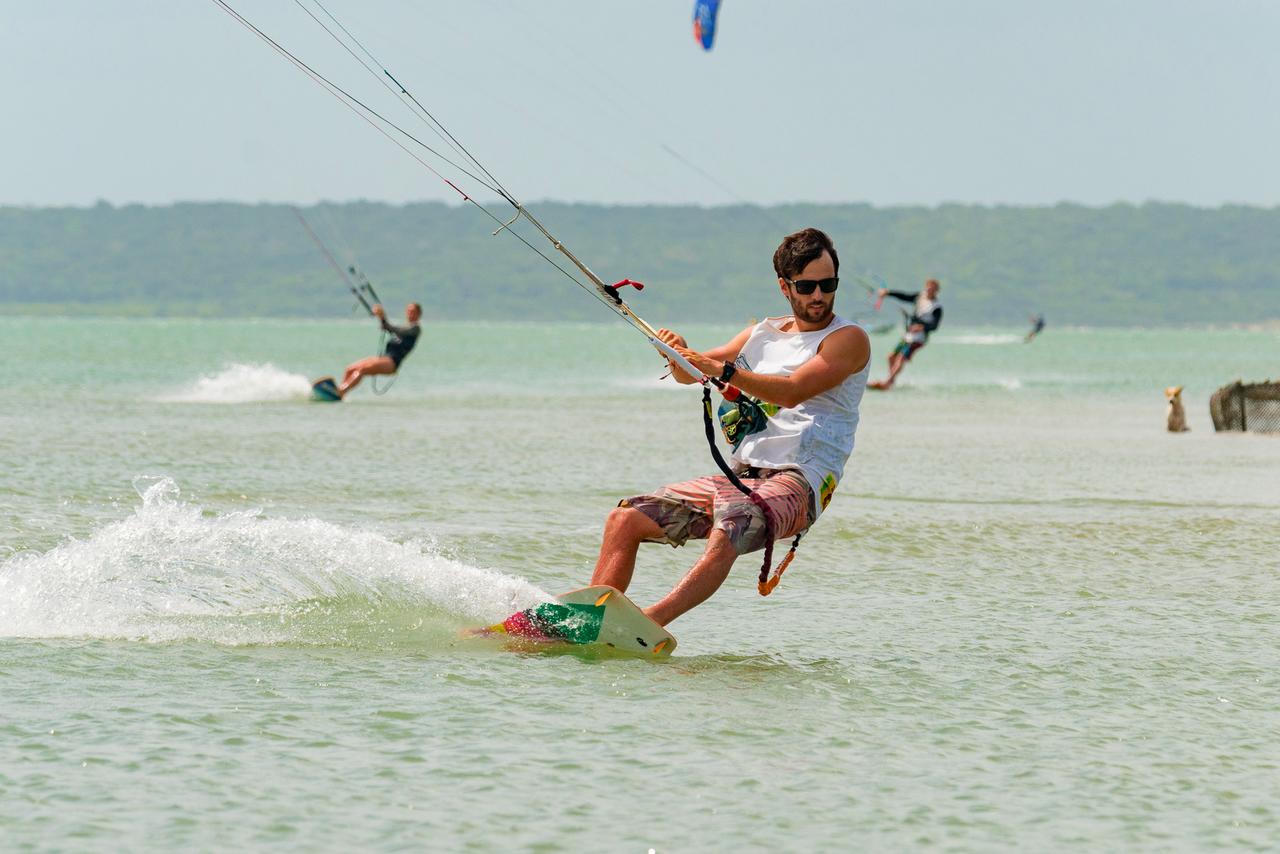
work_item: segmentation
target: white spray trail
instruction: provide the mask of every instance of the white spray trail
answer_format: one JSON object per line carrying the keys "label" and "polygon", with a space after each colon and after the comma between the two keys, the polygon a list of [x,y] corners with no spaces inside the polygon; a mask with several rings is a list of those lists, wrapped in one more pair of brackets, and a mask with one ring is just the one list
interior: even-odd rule
{"label": "white spray trail", "polygon": [[315,519],[269,519],[256,510],[209,516],[198,506],[180,501],[177,485],[169,478],[136,478],[142,504],[131,516],[104,526],[83,540],[73,539],[44,553],[20,554],[0,563],[0,637],[91,637],[162,641],[192,639],[219,643],[344,642],[391,628],[410,629],[426,620],[437,635],[451,637],[459,625],[491,622],[550,597],[525,581],[439,556],[423,544],[407,544]]}
{"label": "white spray trail", "polygon": [[306,399],[310,395],[311,383],[306,377],[285,371],[269,363],[257,365],[253,364],[232,363],[218,373],[201,377],[189,387],[162,399],[167,402],[177,402],[223,404],[235,404]]}

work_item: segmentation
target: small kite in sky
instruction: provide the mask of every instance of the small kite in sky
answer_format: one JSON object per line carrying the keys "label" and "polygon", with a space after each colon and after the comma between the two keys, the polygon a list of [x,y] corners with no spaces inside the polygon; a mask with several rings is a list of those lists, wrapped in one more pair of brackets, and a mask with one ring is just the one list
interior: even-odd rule
{"label": "small kite in sky", "polygon": [[708,51],[712,48],[715,35],[716,22],[721,0],[698,0],[695,4],[693,22],[693,28],[695,39]]}

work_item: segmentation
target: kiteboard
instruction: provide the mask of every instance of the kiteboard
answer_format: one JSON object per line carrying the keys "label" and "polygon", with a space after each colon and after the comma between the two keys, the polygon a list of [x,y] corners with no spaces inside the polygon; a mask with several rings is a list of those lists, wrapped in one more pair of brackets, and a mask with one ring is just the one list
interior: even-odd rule
{"label": "kiteboard", "polygon": [[639,656],[663,658],[670,656],[677,644],[675,637],[647,616],[621,592],[610,586],[601,585],[574,590],[557,597],[554,602],[543,603],[512,615],[500,623],[466,632],[469,636],[508,638],[520,649],[561,648],[572,646],[610,650]]}
{"label": "kiteboard", "polygon": [[338,402],[342,400],[342,396],[333,377],[329,376],[318,378],[312,385],[311,397],[313,401],[327,402]]}

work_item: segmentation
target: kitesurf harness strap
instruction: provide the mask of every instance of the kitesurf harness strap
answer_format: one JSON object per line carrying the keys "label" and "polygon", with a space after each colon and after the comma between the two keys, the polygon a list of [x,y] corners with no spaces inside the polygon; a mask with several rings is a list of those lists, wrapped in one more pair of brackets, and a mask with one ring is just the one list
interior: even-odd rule
{"label": "kitesurf harness strap", "polygon": [[702,395],[704,428],[709,448],[714,461],[732,485],[749,498],[761,511],[765,524],[765,535],[764,556],[758,579],[758,591],[761,596],[768,596],[780,582],[781,576],[793,559],[802,534],[797,534],[792,543],[790,549],[771,578],[769,574],[772,565],[773,547],[776,531],[776,522],[770,507],[756,492],[746,486],[725,460],[716,443],[711,391],[712,381],[703,383]]}
{"label": "kitesurf harness strap", "polygon": [[[391,375],[391,377],[384,387],[379,388],[378,381],[378,376],[374,375],[371,380],[372,388],[375,395],[382,396],[389,392],[398,377],[398,372]],[[388,333],[384,327],[380,332],[378,347],[378,352],[385,355]]]}

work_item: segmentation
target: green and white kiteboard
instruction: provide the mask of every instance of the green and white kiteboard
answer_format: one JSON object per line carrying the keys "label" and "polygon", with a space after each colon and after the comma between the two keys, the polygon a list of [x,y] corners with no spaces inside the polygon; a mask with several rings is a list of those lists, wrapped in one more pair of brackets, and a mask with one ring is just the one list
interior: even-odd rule
{"label": "green and white kiteboard", "polygon": [[512,615],[500,623],[468,632],[470,636],[509,637],[517,648],[526,648],[578,646],[619,652],[653,658],[669,657],[677,645],[675,637],[647,616],[621,592],[612,587],[601,585],[574,590],[557,597],[556,601],[538,605]]}

